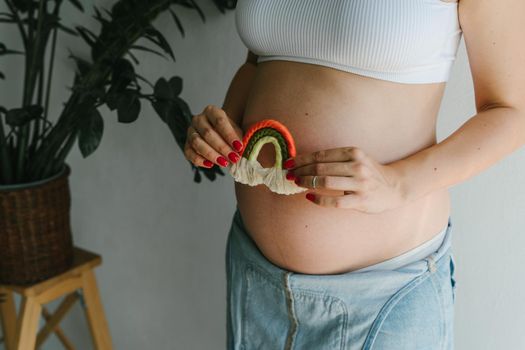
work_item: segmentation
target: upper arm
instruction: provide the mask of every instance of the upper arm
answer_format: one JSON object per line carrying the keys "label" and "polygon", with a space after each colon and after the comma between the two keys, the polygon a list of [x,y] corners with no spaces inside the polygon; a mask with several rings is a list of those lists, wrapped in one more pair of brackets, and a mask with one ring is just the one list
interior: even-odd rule
{"label": "upper arm", "polygon": [[249,50],[248,51],[247,57],[246,59],[246,63],[252,63],[253,65],[257,65],[257,60],[258,56],[254,54],[254,53]]}
{"label": "upper arm", "polygon": [[458,5],[460,25],[462,29],[474,85],[476,106],[478,111],[495,106],[507,106],[525,110],[525,41],[525,0],[460,0]]}

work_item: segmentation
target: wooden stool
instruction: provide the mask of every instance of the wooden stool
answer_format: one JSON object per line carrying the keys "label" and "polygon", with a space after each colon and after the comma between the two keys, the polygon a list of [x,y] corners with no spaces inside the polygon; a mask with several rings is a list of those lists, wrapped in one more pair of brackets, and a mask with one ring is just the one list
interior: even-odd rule
{"label": "wooden stool", "polygon": [[[75,247],[73,266],[69,270],[59,275],[32,285],[23,286],[9,285],[0,285],[0,295],[4,294],[4,300],[0,305],[0,318],[2,322],[5,345],[7,350],[32,350],[41,346],[46,339],[52,332],[56,334],[66,349],[74,349],[74,347],[61,330],[58,324],[78,298],[83,305],[92,337],[94,341],[95,349],[100,350],[112,349],[110,334],[99,294],[93,269],[102,263],[100,255]],[[62,296],[65,296],[53,315],[43,305]],[[14,291],[21,295],[20,313],[17,317],[13,295]],[[38,331],[41,312],[46,322],[45,327]]]}

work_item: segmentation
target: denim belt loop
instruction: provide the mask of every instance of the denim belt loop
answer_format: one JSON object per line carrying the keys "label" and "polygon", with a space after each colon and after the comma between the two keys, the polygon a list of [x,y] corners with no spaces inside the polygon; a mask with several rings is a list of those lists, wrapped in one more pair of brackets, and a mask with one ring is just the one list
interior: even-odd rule
{"label": "denim belt loop", "polygon": [[427,257],[428,268],[431,273],[434,273],[436,270],[436,265],[433,254]]}
{"label": "denim belt loop", "polygon": [[294,339],[297,333],[298,321],[295,312],[294,303],[294,299],[292,291],[290,285],[290,276],[294,272],[287,271],[282,275],[285,288],[287,309],[288,311],[288,315],[291,326],[288,332],[286,341],[285,350],[289,350],[293,348]]}

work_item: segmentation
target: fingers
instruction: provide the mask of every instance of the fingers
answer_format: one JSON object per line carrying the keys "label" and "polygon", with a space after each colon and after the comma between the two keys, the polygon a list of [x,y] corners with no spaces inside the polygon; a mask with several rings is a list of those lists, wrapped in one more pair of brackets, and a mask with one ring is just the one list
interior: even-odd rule
{"label": "fingers", "polygon": [[366,190],[370,179],[370,169],[360,161],[353,161],[344,163],[316,163],[308,165],[292,170],[288,170],[287,179],[295,181],[301,187],[313,188],[312,183],[313,177],[317,175],[316,188],[322,188],[340,190],[361,191]]}
{"label": "fingers", "polygon": [[358,194],[354,193],[346,194],[342,196],[336,196],[322,195],[315,193],[307,193],[305,197],[315,204],[325,207],[353,209],[365,212],[362,208],[363,198]]}
{"label": "fingers", "polygon": [[306,165],[292,170],[288,170],[288,174],[293,174],[294,176],[315,175],[321,175],[344,176],[352,176],[352,172],[354,167],[355,162],[338,162],[336,163],[315,163]]}
{"label": "fingers", "polygon": [[[342,176],[317,176],[315,187],[315,189],[340,190],[338,191],[354,191],[359,192],[365,189],[364,188],[362,181],[352,177]],[[299,186],[307,188],[314,189],[313,184],[313,176],[302,176],[297,178],[293,181]]]}
{"label": "fingers", "polygon": [[[231,150],[240,151],[238,146],[242,137],[242,131],[238,128],[234,128],[234,124],[223,109],[213,105],[206,106],[205,112],[208,117],[209,122],[226,143],[233,149]],[[239,143],[234,142],[238,141]]]}
{"label": "fingers", "polygon": [[360,148],[354,147],[342,147],[340,148],[336,148],[317,151],[312,153],[297,155],[297,156],[286,161],[285,166],[286,169],[292,169],[315,163],[338,162],[344,162],[360,160],[365,160],[366,156],[364,152]]}
{"label": "fingers", "polygon": [[[226,158],[218,152],[207,142],[203,139],[200,133],[195,131],[194,127],[189,127],[188,130],[187,144],[200,156],[213,162],[214,163],[224,167],[229,164]],[[205,133],[209,133],[208,131]]]}
{"label": "fingers", "polygon": [[193,150],[188,144],[185,145],[187,145],[184,151],[184,153],[187,159],[191,161],[194,165],[198,166],[202,166],[207,168],[211,168],[214,164],[210,161],[206,159]]}
{"label": "fingers", "polygon": [[224,167],[229,164],[228,159],[234,164],[240,159],[240,155],[236,150],[242,150],[242,130],[229,118],[224,110],[214,105],[207,105],[201,114],[195,115],[192,119],[191,125],[188,129],[187,140],[188,148],[190,148],[201,157],[209,160],[219,165]]}

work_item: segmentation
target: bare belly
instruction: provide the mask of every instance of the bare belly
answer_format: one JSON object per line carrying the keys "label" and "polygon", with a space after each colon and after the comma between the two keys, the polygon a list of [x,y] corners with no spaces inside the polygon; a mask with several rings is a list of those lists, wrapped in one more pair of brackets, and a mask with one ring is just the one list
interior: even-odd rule
{"label": "bare belly", "polygon": [[[241,126],[244,132],[252,124],[262,119],[271,118],[284,122],[294,137],[298,154],[336,147],[357,146],[382,164],[389,163],[408,156],[436,143],[435,124],[445,84],[402,84],[365,77],[321,66],[289,61],[267,61],[259,64],[246,106]],[[342,273],[383,261],[403,253],[430,239],[445,227],[450,213],[450,197],[447,189],[433,192],[404,206],[377,214],[369,214],[350,209],[321,207],[305,199],[305,192],[293,195],[275,194],[262,184],[254,187],[235,182],[235,189],[238,207],[248,232],[266,258],[278,266],[298,273],[317,274]],[[273,166],[274,159],[273,145],[267,144],[261,150],[258,160],[265,167]]]}

